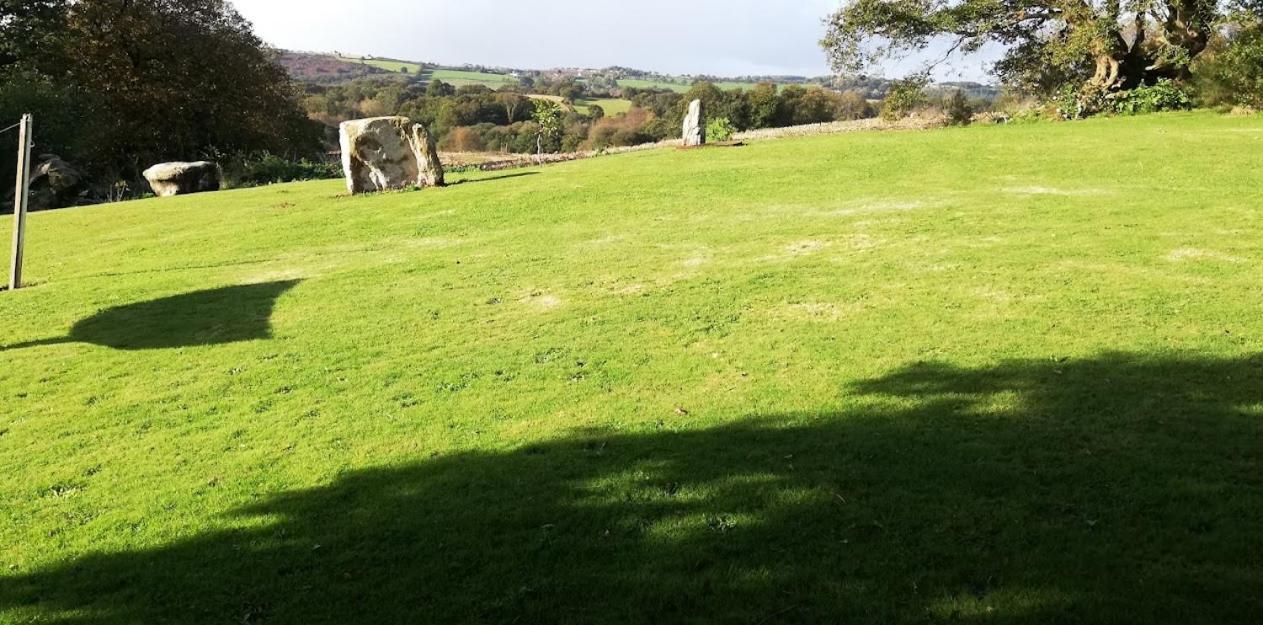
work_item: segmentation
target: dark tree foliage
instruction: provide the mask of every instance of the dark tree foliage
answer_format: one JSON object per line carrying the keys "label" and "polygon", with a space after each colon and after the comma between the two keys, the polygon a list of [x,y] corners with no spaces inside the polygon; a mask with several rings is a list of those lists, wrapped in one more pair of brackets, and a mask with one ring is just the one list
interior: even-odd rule
{"label": "dark tree foliage", "polygon": [[[49,77],[28,71],[14,71],[6,73],[0,83],[0,128],[15,122],[24,112],[37,112],[35,135],[37,154],[54,154],[77,158],[94,152],[99,144],[101,127],[84,122],[93,119],[95,109],[90,95],[74,87],[54,83]],[[16,132],[0,134],[0,213],[11,212],[12,206],[7,200],[13,187],[4,188],[5,183],[11,184],[16,166]],[[76,166],[88,163],[78,160]]]}
{"label": "dark tree foliage", "polygon": [[440,80],[432,80],[427,87],[426,95],[430,97],[442,97],[451,96],[456,94],[456,88],[453,86]]}
{"label": "dark tree foliage", "polygon": [[47,64],[55,52],[53,41],[58,33],[64,30],[68,0],[0,0],[0,72],[22,61],[34,64]]}
{"label": "dark tree foliage", "polygon": [[965,94],[960,90],[954,90],[943,99],[943,106],[949,125],[970,125],[972,122],[974,111]]}
{"label": "dark tree foliage", "polygon": [[311,149],[309,127],[298,106],[289,78],[254,33],[249,24],[224,0],[80,0],[70,11],[66,45],[71,60],[67,69],[71,81],[100,96],[105,112],[118,123],[112,135],[110,159],[131,173],[153,161],[244,151],[266,150],[284,153]]}
{"label": "dark tree foliage", "polygon": [[[121,178],[138,187],[139,172],[149,165],[165,160],[211,158],[266,151],[287,155],[308,155],[318,151],[321,132],[301,111],[294,86],[269,49],[254,35],[249,24],[225,0],[79,0],[72,2],[52,0],[0,0],[0,28],[5,36],[0,59],[4,64],[1,89],[34,80],[82,95],[78,102],[90,112],[75,119],[73,131],[94,137],[90,145],[63,156],[92,171],[107,184]],[[36,108],[39,137],[66,131],[55,127],[62,111]]]}

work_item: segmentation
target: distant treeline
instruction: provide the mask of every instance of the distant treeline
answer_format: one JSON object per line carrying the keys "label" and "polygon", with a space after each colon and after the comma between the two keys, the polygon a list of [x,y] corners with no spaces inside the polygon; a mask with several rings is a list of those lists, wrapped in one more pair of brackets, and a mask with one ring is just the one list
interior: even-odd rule
{"label": "distant treeline", "polygon": [[[861,92],[837,92],[817,87],[761,83],[750,89],[723,90],[708,82],[697,82],[685,93],[656,89],[623,88],[613,92],[570,77],[526,79],[522,83],[496,90],[476,85],[455,87],[441,81],[359,80],[343,85],[308,85],[304,105],[310,117],[334,128],[339,122],[360,117],[401,114],[426,124],[441,138],[440,147],[456,151],[480,151],[535,152],[540,129],[533,119],[541,95],[560,99],[565,109],[562,132],[543,138],[543,150],[551,152],[590,150],[638,144],[679,137],[680,123],[688,102],[698,98],[706,104],[710,118],[725,118],[737,130],[766,128],[866,118],[877,114],[873,105]],[[597,105],[582,103],[614,95],[631,101],[632,110],[624,115],[610,116]]]}
{"label": "distant treeline", "polygon": [[[590,97],[620,97],[620,81],[632,80],[652,82],[679,87],[704,82],[729,85],[738,83],[753,86],[762,83],[771,83],[779,85],[824,86],[839,92],[855,91],[872,100],[881,100],[899,81],[882,77],[848,76],[745,75],[724,77],[712,75],[672,75],[621,66],[613,66],[601,69],[561,69],[539,70],[470,65],[449,68],[430,63],[417,63],[428,69],[441,68],[512,76],[525,91],[566,96],[565,92],[549,92],[544,86],[584,84]],[[345,83],[368,74],[387,75],[392,73],[366,64],[343,61],[328,55],[314,53],[284,52],[280,60],[295,78],[304,83],[327,84]],[[937,87],[948,90],[961,90],[968,98],[994,100],[1000,96],[1001,88],[995,85],[970,81],[938,82]],[[415,62],[371,56],[373,61],[411,64]]]}
{"label": "distant treeline", "polygon": [[[782,77],[785,82],[746,77],[722,80],[717,77],[697,78],[670,76],[618,66],[600,70],[560,69],[542,71],[466,66],[462,70],[511,76],[508,85],[494,89],[484,85],[454,86],[433,78],[432,65],[420,72],[379,72],[339,82],[331,77],[348,73],[347,68],[286,56],[285,63],[297,76],[316,67],[320,75],[306,82],[304,104],[309,117],[333,129],[341,122],[359,117],[400,114],[428,124],[440,139],[440,148],[453,151],[496,151],[526,153],[537,151],[564,152],[626,146],[677,138],[686,103],[696,98],[705,101],[711,119],[720,119],[737,131],[859,119],[877,116],[880,103],[899,83],[881,78]],[[957,92],[971,103],[970,110],[984,110],[999,96],[998,88],[978,83],[945,83],[927,91],[925,101],[939,101]],[[543,137],[534,117],[543,95],[563,104],[561,130]],[[629,100],[631,111],[613,116],[594,102],[605,99]],[[622,86],[630,79],[652,87]]]}

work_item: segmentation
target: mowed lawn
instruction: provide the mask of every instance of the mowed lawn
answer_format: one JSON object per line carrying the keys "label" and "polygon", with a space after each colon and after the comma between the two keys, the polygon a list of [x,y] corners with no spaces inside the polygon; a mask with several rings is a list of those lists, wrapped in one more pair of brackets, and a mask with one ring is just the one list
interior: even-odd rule
{"label": "mowed lawn", "polygon": [[350,198],[336,180],[33,214],[27,270],[34,287],[0,297],[0,623],[118,623],[1258,623],[1263,594],[1263,118],[1195,113],[1073,123],[828,136],[688,151],[657,150],[476,177],[446,189]]}

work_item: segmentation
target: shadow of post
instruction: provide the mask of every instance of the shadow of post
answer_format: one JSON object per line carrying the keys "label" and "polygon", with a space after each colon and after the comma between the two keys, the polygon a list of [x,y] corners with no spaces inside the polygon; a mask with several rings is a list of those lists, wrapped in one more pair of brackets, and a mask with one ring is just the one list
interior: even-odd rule
{"label": "shadow of post", "polygon": [[1252,623],[1263,613],[1263,430],[1257,407],[1263,402],[1263,357],[1227,360],[1110,355],[1075,362],[1017,361],[974,370],[926,363],[854,386],[863,409],[742,420],[723,427],[687,432],[584,433],[506,453],[468,452],[408,466],[351,472],[327,487],[284,493],[237,513],[248,529],[210,533],[158,548],[91,555],[39,571],[0,575],[0,613],[23,608],[54,622],[103,623],[567,623],[923,623]]}
{"label": "shadow of post", "polygon": [[271,337],[270,319],[277,300],[301,281],[289,280],[265,283],[233,286],[190,293],[108,309],[76,323],[67,336],[4,346],[0,346],[0,352],[49,345],[72,343],[87,343],[122,350],[146,350],[221,344],[267,339]]}

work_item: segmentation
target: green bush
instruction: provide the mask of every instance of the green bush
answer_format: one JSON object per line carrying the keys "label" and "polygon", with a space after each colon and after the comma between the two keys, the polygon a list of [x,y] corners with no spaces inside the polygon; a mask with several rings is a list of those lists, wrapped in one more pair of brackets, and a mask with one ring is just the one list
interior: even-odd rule
{"label": "green bush", "polygon": [[883,102],[881,112],[882,119],[891,122],[907,117],[920,106],[926,102],[925,87],[929,78],[919,75],[895,82]]}
{"label": "green bush", "polygon": [[727,117],[717,117],[709,120],[707,127],[707,139],[711,141],[722,142],[730,141],[736,133],[737,129]]}
{"label": "green bush", "polygon": [[1135,115],[1178,110],[1187,110],[1193,107],[1192,98],[1186,90],[1169,80],[1162,80],[1151,86],[1143,86],[1120,94],[1113,100],[1112,105],[1114,112],[1121,115]]}
{"label": "green bush", "polygon": [[962,90],[957,89],[945,98],[943,105],[944,109],[949,125],[955,125],[966,126],[971,124],[973,120],[974,110],[967,97]]}
{"label": "green bush", "polygon": [[1227,108],[1235,106],[1246,106],[1263,109],[1263,25],[1256,24],[1249,27],[1239,27],[1224,39],[1215,42],[1214,48],[1194,65],[1194,72],[1198,98],[1202,105],[1212,107],[1221,106]]}
{"label": "green bush", "polygon": [[1067,84],[1055,95],[1052,101],[1057,114],[1060,118],[1068,120],[1082,119],[1100,111],[1103,105],[1103,96],[1098,92],[1085,93],[1073,84]]}
{"label": "green bush", "polygon": [[288,182],[309,180],[332,179],[343,176],[339,164],[320,162],[313,162],[305,159],[291,160],[269,153],[264,153],[259,155],[244,158],[234,167],[230,167],[229,178],[235,186],[246,187]]}
{"label": "green bush", "polygon": [[1038,108],[1026,108],[1018,109],[1008,116],[1008,124],[1033,124],[1043,122],[1051,118],[1048,113]]}

